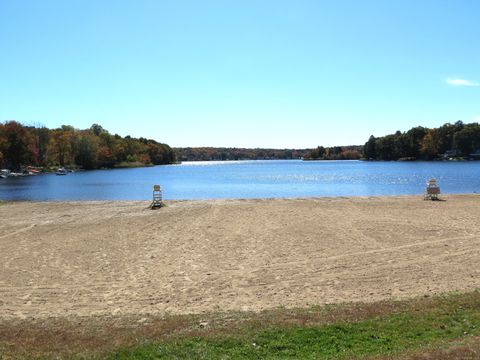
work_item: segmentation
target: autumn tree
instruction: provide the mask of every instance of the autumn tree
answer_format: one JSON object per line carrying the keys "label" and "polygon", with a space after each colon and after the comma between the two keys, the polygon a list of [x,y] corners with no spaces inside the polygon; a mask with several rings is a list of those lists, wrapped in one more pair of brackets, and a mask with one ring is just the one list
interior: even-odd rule
{"label": "autumn tree", "polygon": [[25,127],[15,121],[10,121],[5,123],[1,130],[0,137],[3,137],[2,144],[2,156],[7,167],[18,171],[22,165],[27,165],[33,162],[33,156],[29,142],[30,142],[30,137]]}
{"label": "autumn tree", "polygon": [[64,166],[67,164],[71,164],[74,163],[75,152],[74,145],[76,139],[75,134],[73,128],[65,127],[51,131],[50,136],[48,147],[48,155],[50,158],[51,162]]}
{"label": "autumn tree", "polygon": [[50,130],[43,126],[36,128],[32,129],[33,136],[35,141],[35,145],[37,150],[38,162],[39,165],[46,165],[48,162],[47,154],[48,146],[50,135]]}
{"label": "autumn tree", "polygon": [[422,141],[420,151],[424,158],[430,160],[436,158],[439,154],[441,143],[441,139],[439,135],[439,131],[436,129],[430,129],[424,137]]}

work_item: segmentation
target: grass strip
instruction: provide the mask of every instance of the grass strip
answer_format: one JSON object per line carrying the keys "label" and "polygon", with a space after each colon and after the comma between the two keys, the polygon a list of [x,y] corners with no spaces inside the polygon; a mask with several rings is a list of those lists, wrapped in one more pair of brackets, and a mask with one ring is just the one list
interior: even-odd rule
{"label": "grass strip", "polygon": [[480,350],[480,291],[467,293],[417,298],[400,301],[383,301],[375,303],[354,303],[293,309],[277,308],[256,313],[246,312],[218,312],[206,314],[162,316],[144,316],[84,317],[20,319],[0,320],[0,358],[85,359],[271,359],[323,359],[369,358],[434,359],[479,358]]}
{"label": "grass strip", "polygon": [[425,347],[439,346],[452,341],[480,334],[480,302],[476,301],[465,304],[460,296],[451,296],[438,308],[410,310],[396,314],[380,316],[355,322],[341,322],[317,326],[274,326],[258,331],[252,329],[232,335],[224,335],[182,336],[171,340],[159,342],[148,342],[131,348],[118,351],[111,355],[110,359],[229,359],[342,359],[359,358],[377,355],[398,355],[404,352]]}

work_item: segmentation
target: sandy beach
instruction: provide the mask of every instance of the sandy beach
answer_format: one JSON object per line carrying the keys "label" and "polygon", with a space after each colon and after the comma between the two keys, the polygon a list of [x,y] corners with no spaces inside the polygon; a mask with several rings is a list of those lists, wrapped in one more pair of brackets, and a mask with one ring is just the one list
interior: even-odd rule
{"label": "sandy beach", "polygon": [[472,195],[443,196],[444,201],[423,201],[420,196],[409,197],[333,198],[303,199],[189,201],[167,202],[168,207],[153,211],[147,209],[148,202],[11,203],[0,205],[0,318],[9,319],[104,315],[180,314],[230,310],[259,310],[283,306],[292,307],[341,302],[397,299],[455,291],[469,291],[480,288],[480,196]]}

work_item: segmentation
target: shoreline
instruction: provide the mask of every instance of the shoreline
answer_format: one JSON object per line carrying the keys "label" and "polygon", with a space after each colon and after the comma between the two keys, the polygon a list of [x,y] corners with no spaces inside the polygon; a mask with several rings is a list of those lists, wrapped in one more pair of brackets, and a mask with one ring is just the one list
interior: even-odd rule
{"label": "shoreline", "polygon": [[[405,199],[403,198],[419,199],[423,200],[423,191],[416,194],[404,194],[382,195],[350,195],[328,196],[285,197],[274,197],[252,198],[223,198],[189,199],[162,199],[165,204],[181,202],[199,202],[203,203],[208,202],[232,202],[239,201],[243,202],[248,201],[268,201],[311,200],[334,199],[341,199],[345,200],[350,199],[380,199],[384,198],[389,199]],[[129,199],[125,200],[121,199],[100,199],[92,200],[88,199],[84,200],[69,199],[49,200],[8,200],[0,199],[0,203],[6,204],[27,203],[31,204],[36,203],[44,204],[51,203],[63,203],[67,204],[84,203],[88,204],[107,203],[150,203],[152,199],[141,199],[143,200]],[[480,197],[480,193],[473,192],[475,193],[441,193],[438,200],[434,200],[433,202],[448,200],[449,198],[462,197]]]}

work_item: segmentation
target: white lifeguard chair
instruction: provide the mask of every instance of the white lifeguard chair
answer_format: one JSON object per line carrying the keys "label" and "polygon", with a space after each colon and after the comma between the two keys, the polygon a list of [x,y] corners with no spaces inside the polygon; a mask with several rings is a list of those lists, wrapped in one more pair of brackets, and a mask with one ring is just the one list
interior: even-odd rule
{"label": "white lifeguard chair", "polygon": [[435,178],[430,178],[432,179],[428,180],[424,195],[424,200],[438,200],[438,196],[440,193],[440,189]]}
{"label": "white lifeguard chair", "polygon": [[150,206],[151,209],[156,209],[164,206],[162,198],[162,193],[160,185],[154,185],[153,188],[153,200]]}

